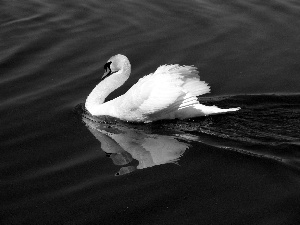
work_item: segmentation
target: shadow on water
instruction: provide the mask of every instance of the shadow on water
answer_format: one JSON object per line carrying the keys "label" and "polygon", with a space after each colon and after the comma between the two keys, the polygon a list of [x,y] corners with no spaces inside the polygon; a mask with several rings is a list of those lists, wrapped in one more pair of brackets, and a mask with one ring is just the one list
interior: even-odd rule
{"label": "shadow on water", "polygon": [[[180,136],[180,131],[176,134],[169,131],[164,133],[162,130],[159,131],[158,127],[153,127],[152,125],[136,124],[131,123],[127,124],[121,121],[112,122],[113,119],[100,120],[92,117],[87,113],[84,113],[82,119],[89,130],[101,144],[101,148],[112,161],[115,165],[122,166],[116,175],[123,175],[134,171],[137,169],[142,169],[168,163],[176,163],[177,161],[189,147],[188,141],[188,136]],[[133,165],[136,160],[139,165]]]}
{"label": "shadow on water", "polygon": [[180,120],[160,121],[146,124],[142,123],[129,123],[110,117],[94,117],[85,110],[83,104],[79,104],[76,108],[77,113],[82,116],[82,120],[88,129],[101,144],[101,148],[112,161],[116,165],[121,167],[115,175],[122,175],[130,173],[138,169],[143,169],[168,163],[174,163],[178,164],[179,159],[187,149],[195,147],[199,149],[200,143],[208,146],[212,146],[227,151],[231,151],[256,157],[274,160],[296,168],[300,166],[300,157],[298,149],[300,144],[299,123],[300,106],[299,96],[259,95],[249,95],[247,96],[225,96],[209,98],[202,98],[201,101],[208,105],[214,104],[234,107],[238,105],[242,106],[242,110],[238,112],[212,116],[196,118],[187,120]]}

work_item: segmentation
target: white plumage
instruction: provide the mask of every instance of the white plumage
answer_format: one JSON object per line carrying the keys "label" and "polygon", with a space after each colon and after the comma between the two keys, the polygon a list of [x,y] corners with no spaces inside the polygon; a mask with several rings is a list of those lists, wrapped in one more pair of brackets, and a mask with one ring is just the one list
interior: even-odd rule
{"label": "white plumage", "polygon": [[124,83],[128,78],[131,72],[131,66],[126,56],[119,54],[110,58],[105,66],[106,71],[102,78],[102,80],[93,90],[88,97],[85,105],[87,109],[91,114],[96,116],[105,115],[112,116],[123,120],[137,122],[148,122],[165,119],[172,119],[177,118],[182,119],[240,110],[240,108],[221,109],[215,106],[206,106],[199,103],[197,96],[210,92],[210,88],[207,83],[201,81],[196,67],[190,66],[181,66],[177,64],[173,65],[162,65],[153,73],[143,77],[124,94],[110,101],[103,103],[106,97],[113,91]]}

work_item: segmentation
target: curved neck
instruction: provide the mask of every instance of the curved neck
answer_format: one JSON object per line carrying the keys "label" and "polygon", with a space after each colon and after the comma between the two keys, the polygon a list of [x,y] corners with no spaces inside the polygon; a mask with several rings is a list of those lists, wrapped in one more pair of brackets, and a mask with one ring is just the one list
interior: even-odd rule
{"label": "curved neck", "polygon": [[102,81],[95,87],[89,95],[86,100],[85,106],[88,111],[92,114],[95,114],[96,111],[99,112],[99,106],[101,106],[107,96],[116,89],[123,85],[124,83],[128,78],[131,72],[131,68],[129,62],[127,63],[129,64],[125,63],[121,70],[113,74]]}

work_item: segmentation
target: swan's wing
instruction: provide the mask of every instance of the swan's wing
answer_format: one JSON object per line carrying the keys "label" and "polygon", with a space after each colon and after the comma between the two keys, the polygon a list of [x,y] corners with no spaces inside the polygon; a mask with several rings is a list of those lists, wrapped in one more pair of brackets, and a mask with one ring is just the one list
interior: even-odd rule
{"label": "swan's wing", "polygon": [[145,115],[154,113],[171,108],[177,110],[179,105],[181,105],[184,99],[191,98],[195,99],[195,96],[201,95],[209,92],[210,90],[208,84],[200,80],[196,67],[190,66],[181,66],[177,65],[164,65],[159,67],[154,73],[142,78],[134,85],[133,85],[123,97],[122,102],[122,108],[130,109],[130,111],[139,111],[140,113]]}

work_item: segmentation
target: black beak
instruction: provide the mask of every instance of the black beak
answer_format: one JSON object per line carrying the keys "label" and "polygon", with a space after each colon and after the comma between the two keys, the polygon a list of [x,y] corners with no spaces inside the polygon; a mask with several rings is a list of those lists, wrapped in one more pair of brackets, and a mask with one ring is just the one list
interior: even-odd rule
{"label": "black beak", "polygon": [[112,74],[113,74],[110,68],[110,64],[113,62],[109,61],[111,62],[107,62],[104,66],[104,70],[105,70],[104,74],[101,79],[101,82],[103,80]]}

